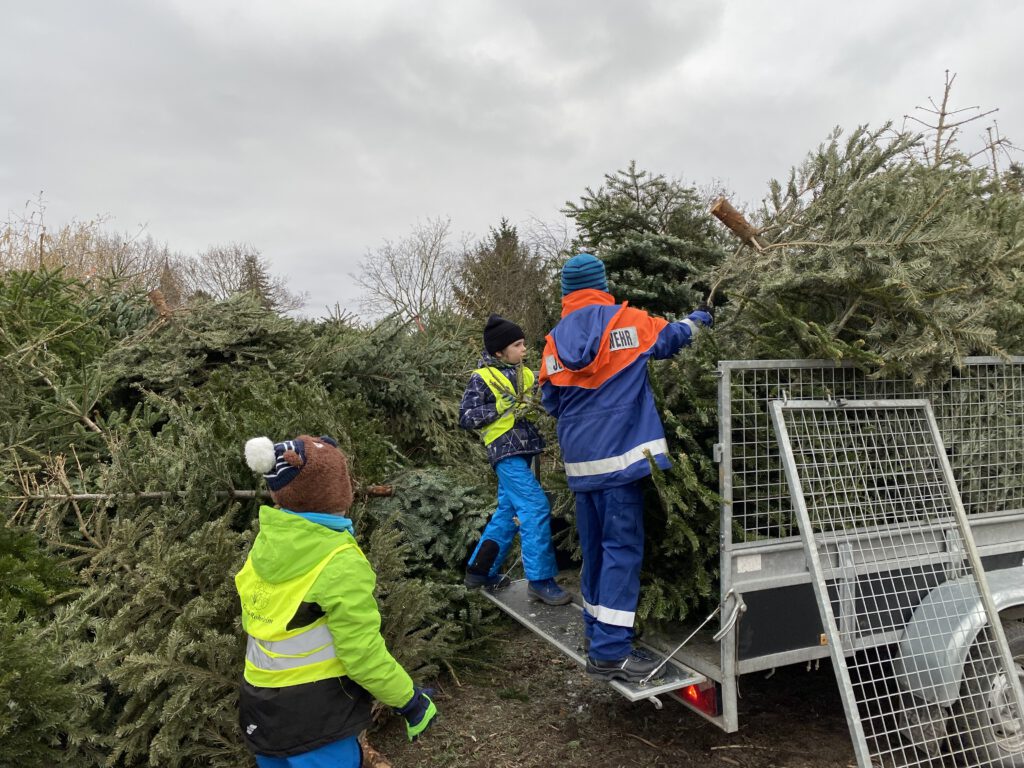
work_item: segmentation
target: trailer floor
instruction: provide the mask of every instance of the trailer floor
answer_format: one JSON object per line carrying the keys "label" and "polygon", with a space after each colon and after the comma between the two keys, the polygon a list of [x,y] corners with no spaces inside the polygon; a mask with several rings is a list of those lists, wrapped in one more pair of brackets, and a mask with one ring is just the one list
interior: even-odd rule
{"label": "trailer floor", "polygon": [[[513,582],[509,587],[493,593],[481,592],[485,596],[510,616],[548,642],[581,666],[585,666],[583,628],[580,605],[576,602],[561,606],[549,606],[528,597],[526,579]],[[666,660],[663,667],[649,683],[637,684],[613,681],[608,684],[631,702],[646,699],[670,692],[677,692],[689,685],[704,682],[706,677],[682,665]],[[657,656],[661,656],[660,649],[647,646]],[[574,594],[574,600],[578,599],[578,595]]]}

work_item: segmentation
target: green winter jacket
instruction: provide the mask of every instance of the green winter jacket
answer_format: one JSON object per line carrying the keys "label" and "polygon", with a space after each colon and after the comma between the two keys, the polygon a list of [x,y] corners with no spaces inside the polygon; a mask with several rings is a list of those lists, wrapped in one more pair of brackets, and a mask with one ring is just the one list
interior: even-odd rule
{"label": "green winter jacket", "polygon": [[369,723],[369,694],[389,707],[402,707],[413,697],[413,681],[389,653],[380,634],[380,616],[374,596],[376,575],[350,533],[331,529],[277,508],[262,506],[259,514],[260,530],[242,570],[235,576],[248,642],[245,678],[241,692],[241,726],[251,749],[257,753],[278,756],[296,754],[357,733]]}

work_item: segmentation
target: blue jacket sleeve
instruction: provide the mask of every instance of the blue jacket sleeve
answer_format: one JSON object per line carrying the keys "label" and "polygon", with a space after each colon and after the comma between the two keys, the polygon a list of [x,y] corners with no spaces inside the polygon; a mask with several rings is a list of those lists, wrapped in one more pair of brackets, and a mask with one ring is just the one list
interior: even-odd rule
{"label": "blue jacket sleeve", "polygon": [[686,320],[680,322],[670,323],[659,333],[658,338],[653,347],[652,356],[656,359],[664,359],[674,356],[684,347],[690,345],[699,328],[712,326],[712,319],[709,313],[699,310],[695,310],[689,314]]}
{"label": "blue jacket sleeve", "polygon": [[463,396],[460,406],[459,422],[461,427],[468,430],[479,429],[496,420],[499,416],[496,400],[490,389],[479,375],[474,373],[471,377]]}

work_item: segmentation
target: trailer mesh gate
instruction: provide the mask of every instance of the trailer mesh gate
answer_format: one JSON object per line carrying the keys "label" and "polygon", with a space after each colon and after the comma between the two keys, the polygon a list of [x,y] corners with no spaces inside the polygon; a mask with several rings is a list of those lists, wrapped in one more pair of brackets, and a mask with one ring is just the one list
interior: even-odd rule
{"label": "trailer mesh gate", "polygon": [[[1011,701],[963,695],[956,706],[964,710],[952,739],[938,726],[931,706],[899,690],[891,667],[882,656],[892,639],[874,628],[893,623],[885,614],[913,607],[936,568],[946,585],[938,611],[962,611],[964,603],[981,604],[976,610],[985,612],[984,625],[965,665],[961,691],[986,690],[994,674],[1015,678],[1006,641],[989,594],[967,520],[929,403],[922,400],[866,400],[862,401],[774,401],[771,408],[793,507],[802,536],[859,764],[895,766],[988,764],[999,753],[998,734],[983,724],[1006,719],[1006,708],[1020,713],[1018,686],[1010,683]],[[857,565],[872,562],[872,567],[859,573]],[[918,726],[905,729],[908,720]]]}
{"label": "trailer mesh gate", "polygon": [[906,378],[875,378],[853,366],[818,360],[758,361],[722,361],[723,388],[720,412],[725,457],[723,494],[730,518],[723,522],[723,531],[731,535],[731,543],[760,542],[783,539],[797,534],[776,440],[768,414],[768,403],[785,395],[790,399],[926,399],[931,402],[967,514],[1024,509],[1024,367],[1024,356],[1005,361],[997,358],[968,358],[962,368],[953,370],[948,380],[916,386]]}

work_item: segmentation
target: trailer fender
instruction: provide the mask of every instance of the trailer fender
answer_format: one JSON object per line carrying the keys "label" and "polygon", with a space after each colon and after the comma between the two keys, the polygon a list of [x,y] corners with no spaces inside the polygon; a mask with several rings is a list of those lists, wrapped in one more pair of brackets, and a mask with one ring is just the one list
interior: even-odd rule
{"label": "trailer fender", "polygon": [[[905,628],[893,661],[894,673],[901,688],[930,703],[948,707],[959,698],[964,665],[970,648],[987,620],[973,577],[963,577],[945,582],[935,588],[922,600]],[[1024,566],[987,572],[985,577],[998,613],[1024,604]]]}

